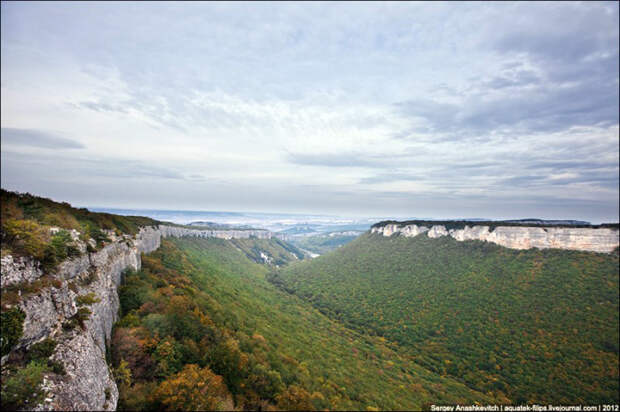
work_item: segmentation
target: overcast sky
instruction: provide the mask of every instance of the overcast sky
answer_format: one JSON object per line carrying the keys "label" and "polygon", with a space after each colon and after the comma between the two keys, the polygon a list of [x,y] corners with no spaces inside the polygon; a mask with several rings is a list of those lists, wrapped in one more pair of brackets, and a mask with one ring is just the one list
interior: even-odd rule
{"label": "overcast sky", "polygon": [[158,3],[16,3],[3,1],[1,7],[1,183],[3,188],[42,195],[82,206],[325,213],[352,215],[513,218],[530,217],[619,221],[619,11],[617,2],[489,3]]}

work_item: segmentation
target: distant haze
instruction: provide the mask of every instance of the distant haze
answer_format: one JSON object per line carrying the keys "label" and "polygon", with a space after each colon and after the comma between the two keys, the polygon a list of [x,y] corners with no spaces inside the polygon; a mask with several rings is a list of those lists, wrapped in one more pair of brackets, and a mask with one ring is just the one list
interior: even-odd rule
{"label": "distant haze", "polygon": [[349,216],[392,216],[577,219],[591,222],[619,221],[619,11],[617,2],[377,3],[291,3],[1,2],[1,186],[6,189],[32,193],[81,206],[156,209],[310,213]]}

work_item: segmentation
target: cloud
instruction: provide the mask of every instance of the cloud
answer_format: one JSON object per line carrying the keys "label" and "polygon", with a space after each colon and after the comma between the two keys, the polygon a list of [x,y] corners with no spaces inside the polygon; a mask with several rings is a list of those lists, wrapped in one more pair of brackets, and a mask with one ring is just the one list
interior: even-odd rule
{"label": "cloud", "polygon": [[383,168],[389,165],[390,159],[385,157],[375,156],[370,156],[364,153],[328,153],[324,154],[300,153],[288,153],[287,160],[293,164],[314,166],[318,166],[342,168],[357,168],[361,167],[368,168]]}
{"label": "cloud", "polygon": [[[234,209],[241,205],[281,208],[308,208],[308,212],[362,209],[381,215],[387,210],[440,214],[518,214],[525,203],[529,216],[572,211],[589,221],[590,210],[617,217],[618,133],[618,3],[464,3],[455,9],[452,5],[416,3],[313,4],[277,3],[261,5],[233,3],[202,3],[190,8],[168,3],[155,7],[147,3],[40,4],[6,2],[2,4],[2,125],[27,130],[33,123],[41,131],[61,130],[79,138],[74,157],[51,150],[34,150],[36,139],[3,140],[2,182],[26,190],[55,188],[55,199],[77,186],[92,199],[132,203],[196,201],[191,207]],[[157,193],[171,194],[164,201]]]}
{"label": "cloud", "polygon": [[[185,180],[183,174],[175,170],[151,164],[135,159],[128,158],[124,159],[99,157],[69,156],[65,153],[57,155],[46,155],[30,153],[24,153],[2,150],[3,168],[8,173],[19,167],[20,172],[14,175],[26,178],[45,175],[47,179],[56,179],[63,180],[68,178],[72,180],[85,180],[101,178],[110,178],[118,180],[135,179]],[[61,164],[61,169],[55,166]]]}
{"label": "cloud", "polygon": [[[560,84],[546,83],[545,85],[500,77],[478,84],[480,91],[465,98],[459,103],[444,103],[429,99],[415,99],[397,103],[396,107],[402,115],[422,121],[422,128],[411,129],[408,135],[415,134],[435,133],[446,140],[456,140],[469,136],[486,136],[494,132],[507,133],[529,133],[562,131],[579,126],[597,126],[606,127],[617,124],[619,115],[617,108],[619,96],[617,86],[613,87],[613,81],[601,82],[585,78],[563,88]],[[524,84],[536,86],[519,90],[503,91],[507,88]]]}
{"label": "cloud", "polygon": [[91,102],[87,101],[85,102],[81,102],[75,105],[78,107],[82,107],[99,112],[112,112],[127,113],[127,108],[119,104],[115,105],[105,103],[97,102]]}
{"label": "cloud", "polygon": [[7,128],[3,127],[1,130],[2,145],[21,146],[25,146],[50,149],[58,150],[69,149],[82,149],[86,147],[83,144],[75,140],[57,136],[54,134],[46,131],[33,129]]}

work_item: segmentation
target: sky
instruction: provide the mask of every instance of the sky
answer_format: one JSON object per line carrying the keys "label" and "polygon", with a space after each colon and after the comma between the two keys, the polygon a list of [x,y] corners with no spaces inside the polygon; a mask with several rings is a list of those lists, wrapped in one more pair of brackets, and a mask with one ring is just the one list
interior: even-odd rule
{"label": "sky", "polygon": [[314,213],[441,218],[543,218],[580,219],[598,223],[619,220],[619,11],[617,2],[507,2],[286,3],[1,2],[1,184],[4,189],[28,192],[81,206],[164,209]]}

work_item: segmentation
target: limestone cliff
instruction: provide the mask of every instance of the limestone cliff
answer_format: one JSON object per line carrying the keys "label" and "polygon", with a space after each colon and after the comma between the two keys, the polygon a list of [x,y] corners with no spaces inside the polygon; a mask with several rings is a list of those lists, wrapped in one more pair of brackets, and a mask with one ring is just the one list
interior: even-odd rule
{"label": "limestone cliff", "polygon": [[201,229],[192,229],[181,227],[165,225],[160,225],[159,228],[163,237],[181,237],[185,236],[206,237],[212,237],[226,239],[238,239],[254,237],[261,239],[269,239],[276,236],[274,233],[267,230],[254,229],[242,230],[227,229],[225,230]]}
{"label": "limestone cliff", "polygon": [[430,228],[413,224],[401,226],[395,223],[391,223],[381,226],[372,227],[371,233],[379,233],[386,237],[395,234],[407,237],[413,237],[426,232],[428,237],[435,238],[443,236],[450,236],[458,241],[477,240],[492,242],[513,249],[548,248],[567,249],[607,253],[611,252],[619,246],[619,230],[609,228],[581,228],[557,227],[496,226],[492,231],[489,226],[465,226],[464,228],[447,230],[444,225],[435,225]]}
{"label": "limestone cliff", "polygon": [[[64,366],[67,375],[46,374],[43,385],[46,393],[45,401],[36,408],[40,410],[115,410],[118,398],[118,391],[111,372],[106,362],[106,346],[110,339],[112,327],[118,316],[119,300],[117,290],[122,281],[122,272],[127,269],[138,270],[141,266],[141,253],[149,253],[159,248],[162,237],[177,237],[186,236],[215,237],[227,239],[255,236],[259,238],[271,238],[273,234],[267,231],[253,230],[197,230],[164,225],[157,227],[143,227],[135,237],[127,235],[117,236],[111,231],[107,234],[111,242],[98,251],[64,261],[54,274],[44,273],[36,262],[27,258],[15,258],[9,255],[2,258],[2,287],[13,287],[19,289],[19,285],[45,280],[44,287],[35,293],[22,294],[18,305],[26,315],[23,335],[11,351],[16,352],[46,338],[52,338],[58,343],[52,358]],[[90,306],[91,314],[82,327],[69,328],[65,327],[78,312],[76,298],[91,293],[99,300]],[[86,245],[80,245],[81,250],[86,251]],[[3,365],[9,355],[2,359]]]}

